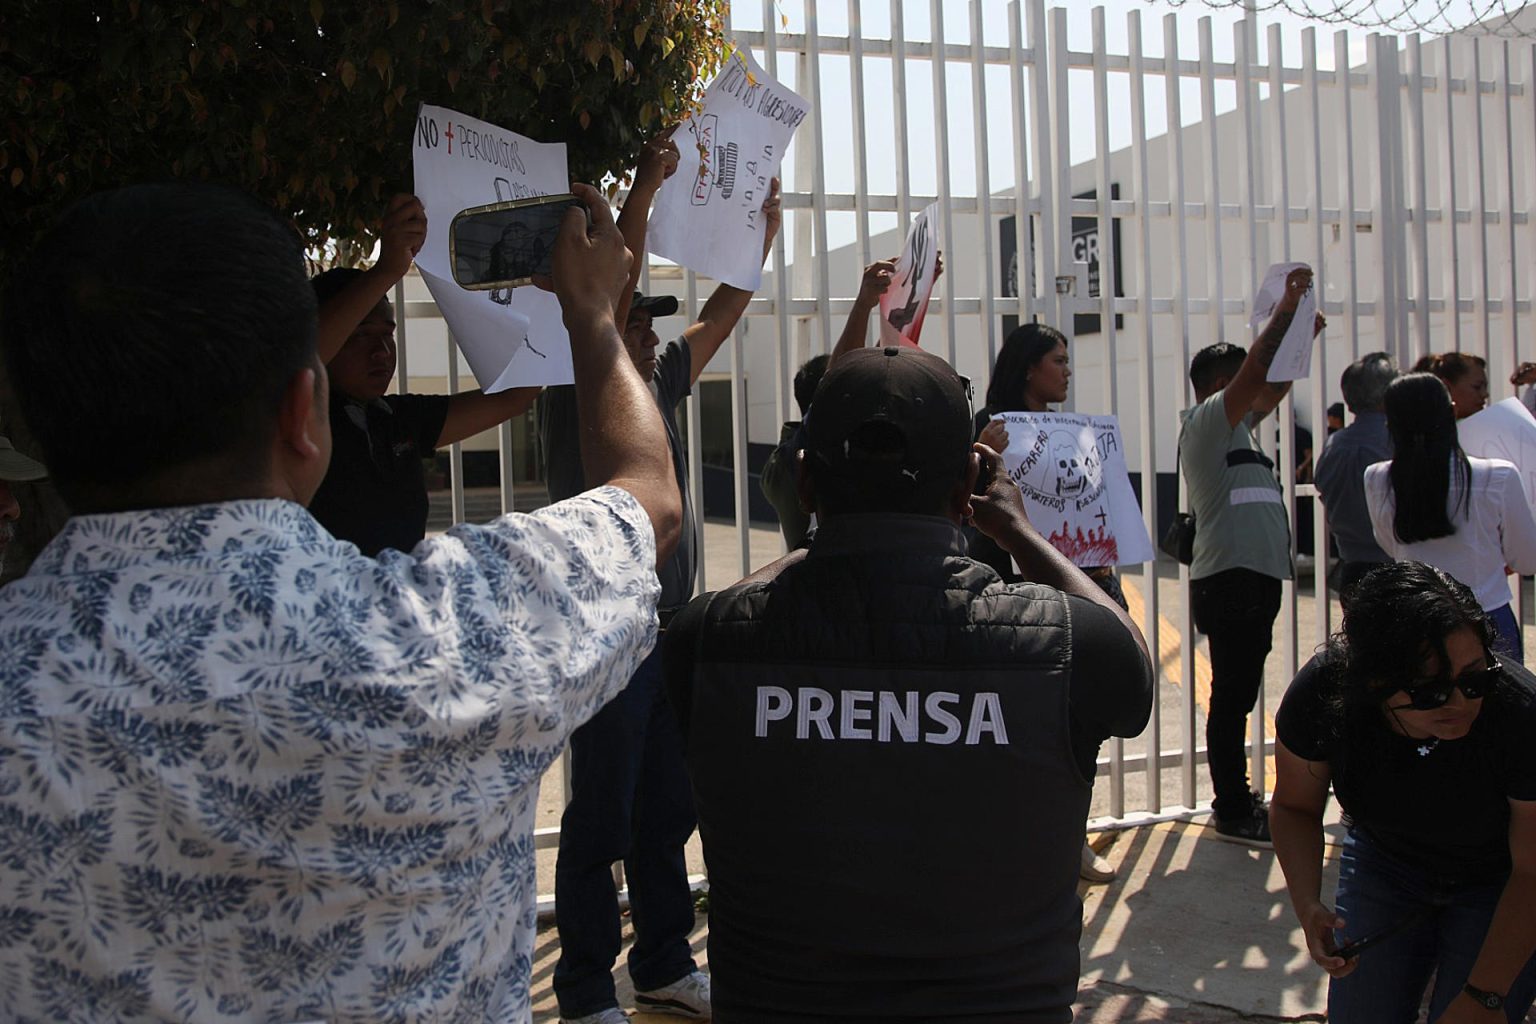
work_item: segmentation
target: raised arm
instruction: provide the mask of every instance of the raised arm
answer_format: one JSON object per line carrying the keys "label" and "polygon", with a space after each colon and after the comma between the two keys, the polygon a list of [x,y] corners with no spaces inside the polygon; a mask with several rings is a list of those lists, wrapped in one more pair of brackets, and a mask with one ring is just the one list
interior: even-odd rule
{"label": "raised arm", "polygon": [[895,272],[895,259],[875,261],[865,268],[854,304],[844,328],[829,357],[828,368],[836,364],[845,353],[865,347],[869,316],[877,306],[881,295],[888,290]]}
{"label": "raised arm", "polygon": [[1290,382],[1271,384],[1266,381],[1268,370],[1293,319],[1300,299],[1312,286],[1312,272],[1308,269],[1297,269],[1287,277],[1285,292],[1265,328],[1253,345],[1238,372],[1224,390],[1224,406],[1229,425],[1234,427],[1252,412],[1261,418],[1277,407],[1290,389]]}
{"label": "raised arm", "polygon": [[675,126],[665,130],[645,143],[638,159],[634,181],[617,221],[617,225],[633,258],[626,291],[615,313],[616,322],[622,330],[627,320],[630,305],[646,260],[646,240],[649,212],[654,197],[664,181],[676,171],[680,154],[672,136]]}
{"label": "raised arm", "polygon": [[424,208],[415,195],[399,194],[390,200],[380,227],[380,258],[374,265],[347,285],[320,308],[317,349],[320,360],[326,364],[336,356],[357,327],[410,269],[414,257],[426,239],[427,220]]}
{"label": "raised arm", "polygon": [[454,395],[449,399],[447,415],[437,443],[437,447],[443,447],[466,439],[526,412],[543,389],[537,386],[510,389],[488,395],[478,390]]}
{"label": "raised arm", "polygon": [[668,560],[678,541],[682,513],[680,492],[670,460],[670,448],[657,405],[626,351],[614,314],[622,298],[629,294],[630,255],[603,196],[591,186],[575,184],[572,191],[588,204],[590,229],[579,211],[567,211],[554,252],[553,288],[562,305],[563,320],[570,335],[575,384],[574,392],[580,426],[579,445],[587,479],[595,486],[614,485],[629,491],[641,504],[654,526],[659,564]]}
{"label": "raised arm", "polygon": [[[701,311],[698,321],[685,330],[683,337],[688,341],[691,353],[690,385],[695,382],[733,329],[752,298],[752,292],[721,283],[715,290]],[[769,194],[762,204],[764,231],[762,256],[765,261],[780,228],[782,217],[779,178],[771,179]]]}

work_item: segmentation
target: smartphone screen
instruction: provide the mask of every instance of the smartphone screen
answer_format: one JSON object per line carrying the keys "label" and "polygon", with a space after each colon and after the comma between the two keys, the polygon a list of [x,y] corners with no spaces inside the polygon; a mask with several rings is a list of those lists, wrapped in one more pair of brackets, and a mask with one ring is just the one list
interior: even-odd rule
{"label": "smartphone screen", "polygon": [[463,210],[453,219],[450,231],[450,247],[455,280],[461,287],[472,290],[504,289],[526,284],[536,275],[551,274],[553,248],[566,211],[573,206],[585,209],[583,201],[572,195],[566,194],[498,203]]}

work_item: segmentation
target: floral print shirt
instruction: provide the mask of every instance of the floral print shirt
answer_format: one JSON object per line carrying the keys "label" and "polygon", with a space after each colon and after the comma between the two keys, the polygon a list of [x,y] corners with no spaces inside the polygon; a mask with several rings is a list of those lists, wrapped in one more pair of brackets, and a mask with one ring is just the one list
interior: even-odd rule
{"label": "floral print shirt", "polygon": [[655,536],[641,506],[624,490],[606,488],[482,527],[466,526],[375,561],[328,535],[300,505],[273,499],[73,518],[23,579],[0,591],[0,1019],[13,1021],[510,1022],[527,1020],[535,908],[533,821],[540,778],[572,731],[622,688],[656,640]]}

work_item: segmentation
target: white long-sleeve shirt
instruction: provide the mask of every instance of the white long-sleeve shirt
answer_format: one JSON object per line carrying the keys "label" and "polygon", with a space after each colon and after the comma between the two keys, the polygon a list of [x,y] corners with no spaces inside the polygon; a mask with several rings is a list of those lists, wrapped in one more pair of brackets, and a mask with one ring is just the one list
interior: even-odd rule
{"label": "white long-sleeve shirt", "polygon": [[1521,574],[1536,573],[1536,519],[1526,499],[1517,468],[1506,460],[1468,457],[1471,470],[1468,500],[1464,509],[1459,503],[1460,491],[1453,480],[1447,500],[1448,512],[1456,531],[1448,536],[1410,543],[1402,542],[1392,528],[1397,504],[1388,473],[1391,462],[1375,463],[1366,469],[1364,479],[1367,503],[1376,540],[1393,560],[1419,560],[1443,570],[1471,588],[1485,611],[1496,609],[1511,601],[1505,566]]}

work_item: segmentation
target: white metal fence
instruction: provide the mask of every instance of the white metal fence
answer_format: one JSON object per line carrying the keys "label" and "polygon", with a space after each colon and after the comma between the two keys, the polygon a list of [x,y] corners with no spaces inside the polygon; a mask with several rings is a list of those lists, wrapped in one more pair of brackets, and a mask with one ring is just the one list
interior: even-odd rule
{"label": "white metal fence", "polygon": [[[865,263],[894,250],[914,210],[941,199],[947,265],[924,342],[985,387],[1006,315],[1050,321],[1072,337],[1076,379],[1069,407],[1120,416],[1131,470],[1140,474],[1146,525],[1157,536],[1156,480],[1173,472],[1178,413],[1192,401],[1185,371],[1193,350],[1217,340],[1247,341],[1250,296],[1267,263],[1298,258],[1316,268],[1329,324],[1307,380],[1280,409],[1276,465],[1291,467],[1294,418],[1309,415],[1318,451],[1340,369],[1364,352],[1384,348],[1406,365],[1424,352],[1460,349],[1486,357],[1495,397],[1519,357],[1533,358],[1530,286],[1521,284],[1536,266],[1536,236],[1529,213],[1536,190],[1536,48],[1528,41],[1332,36],[1240,21],[1231,28],[1230,59],[1210,17],[1197,19],[1191,53],[1187,14],[1163,16],[1156,48],[1141,10],[1130,10],[1120,31],[1103,8],[1047,8],[1042,0],[994,4],[863,0],[795,7],[765,0],[759,13],[737,4],[735,38],[812,103],[785,164],[787,234],[776,247],[764,286],[714,367],[729,373],[738,561],[728,579],[702,578],[701,588],[722,586],[750,570],[748,442],[771,442],[790,413],[790,379],[802,358],[831,346]],[[1183,812],[1200,804],[1197,647],[1188,612],[1188,568],[1160,591],[1154,571],[1131,577],[1142,595],[1142,629],[1164,662],[1163,694],[1137,754],[1115,740],[1100,764],[1109,781],[1108,819],[1121,822]],[[1312,587],[1286,582],[1272,665],[1287,680],[1335,623],[1325,580],[1326,526],[1318,508],[1312,537],[1319,567]],[[1085,295],[1073,241],[1085,217],[1098,236],[1100,296]],[[684,317],[696,314],[705,281],[656,269],[646,289],[681,291]],[[702,420],[697,391],[689,404],[690,487],[702,498]],[[1009,295],[1000,258],[1003,218],[1011,216],[1022,295]],[[1264,789],[1267,709],[1262,694],[1253,718],[1252,776]],[[510,430],[502,428],[503,504],[511,509]],[[1282,472],[1288,503],[1312,503],[1313,491]],[[1099,333],[1074,337],[1074,313],[1098,313]],[[851,191],[829,191],[829,170],[852,165]],[[924,91],[932,121],[913,122],[908,100]],[[972,152],[956,151],[949,136],[968,123]],[[932,168],[913,169],[913,156],[932,140]],[[846,33],[820,31],[817,13],[846,23]],[[429,302],[409,302],[406,316],[436,315]],[[833,219],[852,216],[852,231],[833,239]],[[872,189],[876,168],[894,182],[889,190]],[[455,472],[454,515],[463,518],[463,495]],[[935,188],[915,195],[919,176]],[[402,341],[401,385],[409,380]]]}

